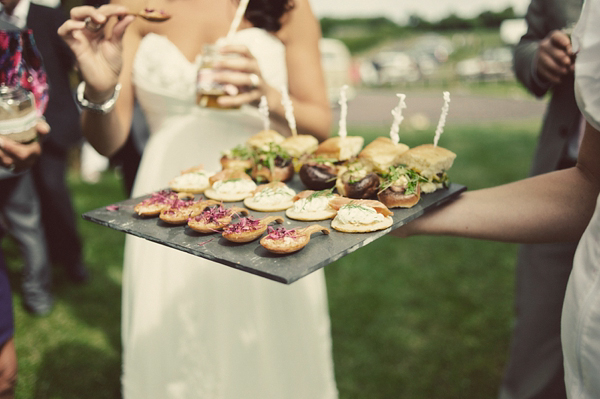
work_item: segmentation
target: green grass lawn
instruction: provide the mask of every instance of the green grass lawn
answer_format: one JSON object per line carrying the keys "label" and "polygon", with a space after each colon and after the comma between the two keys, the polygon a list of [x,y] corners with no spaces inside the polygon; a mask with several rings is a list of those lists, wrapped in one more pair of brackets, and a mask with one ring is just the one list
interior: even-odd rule
{"label": "green grass lawn", "polygon": [[[513,276],[516,245],[443,237],[415,237],[407,239],[384,237],[326,267],[336,375],[341,399],[390,398],[425,399],[443,398],[478,399],[495,397],[508,351],[513,311]],[[55,310],[46,318],[34,318],[23,310],[19,290],[20,257],[14,243],[7,239],[3,243],[14,293],[16,340],[20,369],[17,399],[96,399],[120,397],[120,312],[121,277],[124,234],[81,220],[80,228],[85,244],[85,257],[94,279],[86,286],[72,286],[59,268],[54,271]],[[509,182],[526,176],[539,127],[537,121],[488,125],[447,127],[439,143],[459,154],[450,173],[452,180],[474,189]],[[74,172],[69,177],[77,209],[80,213],[123,199],[121,184],[115,172],[108,172],[97,186],[83,183]],[[431,141],[431,132],[402,131],[402,139],[411,146]],[[361,134],[369,141],[390,131],[383,129],[349,130],[351,135]]]}

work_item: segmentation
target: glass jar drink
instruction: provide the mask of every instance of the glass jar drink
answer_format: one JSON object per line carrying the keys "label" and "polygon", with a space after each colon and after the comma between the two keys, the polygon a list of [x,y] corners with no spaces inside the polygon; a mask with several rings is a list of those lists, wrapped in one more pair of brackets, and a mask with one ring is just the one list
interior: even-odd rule
{"label": "glass jar drink", "polygon": [[214,77],[216,73],[214,65],[218,58],[222,57],[218,50],[218,46],[214,44],[208,44],[203,47],[201,63],[198,73],[197,80],[197,104],[203,107],[212,108],[227,108],[220,105],[217,100],[220,96],[228,95],[225,85],[215,81]]}
{"label": "glass jar drink", "polygon": [[5,137],[18,142],[25,143],[31,142],[37,138],[37,132],[36,125],[38,118],[33,93],[21,87],[0,86],[0,137]]}

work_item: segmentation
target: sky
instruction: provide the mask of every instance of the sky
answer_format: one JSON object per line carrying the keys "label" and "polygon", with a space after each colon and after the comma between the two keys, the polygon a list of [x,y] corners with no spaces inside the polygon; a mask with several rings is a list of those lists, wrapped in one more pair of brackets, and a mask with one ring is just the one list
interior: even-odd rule
{"label": "sky", "polygon": [[462,17],[473,17],[484,11],[501,11],[512,6],[517,14],[523,16],[531,0],[376,0],[372,1],[364,0],[309,0],[314,12],[318,18],[327,17],[341,18],[354,17],[386,16],[397,22],[405,22],[410,15],[416,14],[427,20],[434,22],[454,13]]}

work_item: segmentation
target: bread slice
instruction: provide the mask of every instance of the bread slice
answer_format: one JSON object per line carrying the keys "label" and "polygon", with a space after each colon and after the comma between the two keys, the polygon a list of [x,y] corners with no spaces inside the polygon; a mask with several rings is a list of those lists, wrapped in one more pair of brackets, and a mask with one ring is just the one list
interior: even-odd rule
{"label": "bread slice", "polygon": [[289,155],[295,158],[299,158],[303,155],[308,154],[312,154],[318,147],[319,143],[316,137],[309,135],[302,135],[298,134],[300,135],[291,136],[285,139],[280,145],[283,149],[287,151]]}
{"label": "bread slice", "polygon": [[273,130],[263,130],[250,137],[246,142],[248,146],[255,149],[259,149],[268,150],[270,147],[270,143],[280,144],[286,139],[281,134]]}
{"label": "bread slice", "polygon": [[390,166],[398,164],[396,163],[400,155],[410,149],[406,144],[400,143],[394,143],[390,138],[381,136],[370,143],[359,153],[358,157],[363,163],[367,165],[376,172],[380,173],[384,173],[388,171]]}
{"label": "bread slice", "polygon": [[322,157],[335,159],[341,161],[347,160],[357,155],[360,151],[364,143],[364,138],[360,136],[348,136],[344,137],[336,136],[326,140],[320,144],[315,152],[315,155]]}
{"label": "bread slice", "polygon": [[441,147],[430,144],[425,144],[413,148],[405,152],[398,157],[398,162],[405,165],[427,179],[431,179],[439,173],[442,173],[450,169],[456,156],[456,154],[451,151]]}

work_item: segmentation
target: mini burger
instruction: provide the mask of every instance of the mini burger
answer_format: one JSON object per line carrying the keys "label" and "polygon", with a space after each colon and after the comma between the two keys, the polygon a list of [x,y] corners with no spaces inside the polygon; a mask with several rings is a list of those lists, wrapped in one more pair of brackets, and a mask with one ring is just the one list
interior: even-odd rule
{"label": "mini burger", "polygon": [[387,173],[381,174],[381,183],[376,197],[389,208],[409,208],[417,204],[420,199],[421,190],[420,183],[428,181],[414,171],[402,166],[391,166]]}
{"label": "mini burger", "polygon": [[328,139],[321,143],[313,154],[311,158],[304,162],[299,172],[302,182],[308,189],[315,190],[322,190],[335,187],[340,166],[358,154],[363,146],[364,140],[361,136],[351,136],[341,137],[337,136]]}
{"label": "mini burger", "polygon": [[291,156],[277,144],[274,143],[270,143],[268,149],[259,149],[254,154],[254,163],[251,174],[252,178],[259,183],[265,183],[277,181],[285,182],[291,180],[294,174],[294,167]]}
{"label": "mini burger", "polygon": [[246,145],[238,145],[232,149],[225,151],[222,155],[220,162],[223,169],[240,169],[246,172],[250,172],[252,168],[253,164],[253,152],[251,148]]}
{"label": "mini burger", "polygon": [[380,136],[367,145],[358,155],[358,159],[377,173],[387,173],[390,166],[398,164],[397,161],[400,155],[410,149],[406,144],[400,143],[394,143],[390,138],[386,137]]}
{"label": "mini burger", "polygon": [[366,146],[358,155],[357,160],[349,163],[341,169],[336,183],[336,187],[340,195],[351,198],[362,199],[375,198],[380,186],[380,179],[378,174],[385,173],[397,160],[400,154],[408,150],[408,146],[401,143],[395,144],[389,138],[383,137],[379,137]]}
{"label": "mini burger", "polygon": [[340,167],[338,176],[336,180],[336,188],[339,194],[345,197],[357,199],[366,199],[375,197],[380,185],[380,178],[371,168],[360,160],[357,160]]}
{"label": "mini burger", "polygon": [[400,155],[398,159],[398,163],[403,165],[419,174],[425,181],[420,184],[421,192],[426,193],[430,193],[448,185],[448,177],[446,173],[451,167],[456,156],[453,152],[441,147],[429,144],[425,144],[413,148]]}
{"label": "mini burger", "polygon": [[319,145],[317,138],[311,135],[298,134],[293,136],[287,137],[280,145],[288,154],[294,158],[299,159],[303,157],[311,154],[315,152]]}
{"label": "mini burger", "polygon": [[279,145],[285,140],[285,137],[279,133],[273,130],[262,130],[249,138],[246,142],[246,144],[250,149],[255,150],[269,150],[272,143]]}

